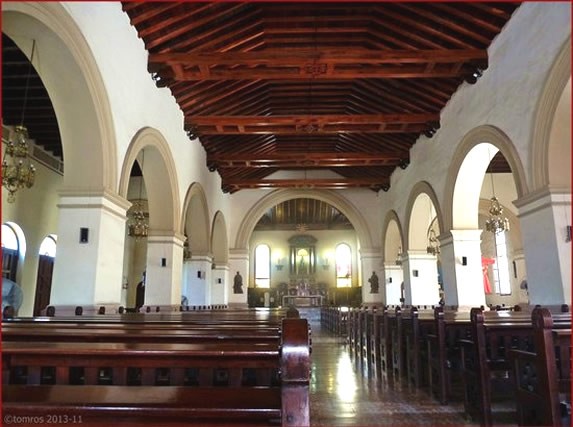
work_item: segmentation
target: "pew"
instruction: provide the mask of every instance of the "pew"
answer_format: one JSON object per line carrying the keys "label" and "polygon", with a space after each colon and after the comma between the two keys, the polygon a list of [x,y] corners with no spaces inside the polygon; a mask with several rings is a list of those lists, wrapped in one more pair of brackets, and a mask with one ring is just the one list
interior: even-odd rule
{"label": "pew", "polygon": [[[279,422],[284,426],[309,426],[308,390],[310,375],[309,323],[304,319],[288,318],[281,321],[280,344],[261,342],[257,344],[234,341],[185,344],[177,343],[41,342],[5,342],[3,348],[3,403],[4,415],[33,417],[66,415],[81,417],[82,423],[115,424],[119,421],[123,423],[165,425],[171,422],[180,422],[211,425],[241,421],[246,425]],[[280,373],[280,377],[269,374],[253,374],[253,371]]]}
{"label": "pew", "polygon": [[[473,308],[470,312],[472,335],[471,340],[460,340],[462,361],[462,371],[464,386],[464,407],[467,415],[473,419],[479,421],[481,425],[488,426],[493,425],[492,410],[492,400],[497,401],[502,394],[511,399],[512,395],[513,374],[510,361],[510,351],[514,349],[529,351],[534,351],[533,329],[530,316],[524,312],[499,312],[493,311],[485,312],[481,309]],[[569,314],[559,314],[554,319],[554,328],[570,328],[571,319]],[[496,396],[492,396],[495,391]]]}
{"label": "pew", "polygon": [[570,425],[571,379],[571,328],[555,329],[553,319],[549,310],[545,308],[540,308],[533,311],[532,318],[535,352],[529,352],[518,350],[511,350],[510,355],[515,381],[515,388],[517,419],[519,425],[536,425],[551,426]]}
{"label": "pew", "polygon": [[461,357],[459,343],[461,339],[471,338],[471,325],[469,312],[449,309],[445,311],[443,307],[439,306],[434,309],[434,324],[427,334],[427,370],[429,390],[432,395],[436,397],[441,404],[446,404],[457,395],[457,386],[462,387],[461,368]]}

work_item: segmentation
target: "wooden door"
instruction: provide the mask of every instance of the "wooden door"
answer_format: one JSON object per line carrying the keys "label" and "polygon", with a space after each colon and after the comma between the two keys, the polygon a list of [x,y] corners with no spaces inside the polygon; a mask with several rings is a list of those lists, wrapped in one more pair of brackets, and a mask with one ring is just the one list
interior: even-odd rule
{"label": "wooden door", "polygon": [[2,248],[2,277],[9,279],[16,282],[16,274],[19,254],[17,250],[12,249]]}
{"label": "wooden door", "polygon": [[52,277],[54,262],[54,258],[46,255],[40,255],[39,259],[37,281],[33,316],[38,316],[41,314],[41,310],[48,306],[50,302],[50,295],[51,291]]}

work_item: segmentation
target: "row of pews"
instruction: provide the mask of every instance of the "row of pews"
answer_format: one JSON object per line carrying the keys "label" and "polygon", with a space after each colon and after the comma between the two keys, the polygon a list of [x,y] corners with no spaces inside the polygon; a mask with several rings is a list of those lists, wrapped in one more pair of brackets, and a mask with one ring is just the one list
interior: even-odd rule
{"label": "row of pews", "polygon": [[375,307],[351,308],[344,317],[339,307],[325,307],[322,311],[322,326],[334,333],[345,334],[339,324],[346,321],[347,339],[350,350],[369,372],[391,384],[427,390],[443,405],[463,397],[464,411],[470,419],[485,426],[501,423],[501,419],[496,420],[495,406],[510,405],[511,422],[521,425],[569,425],[571,392],[571,318],[568,305],[556,307],[517,307],[513,309],[487,310],[482,307],[459,311],[456,307]]}
{"label": "row of pews", "polygon": [[11,423],[19,425],[55,424],[110,425],[132,426],[141,425],[262,425],[309,426],[310,332],[307,320],[299,318],[297,310],[219,310],[211,311],[160,312],[42,317],[7,317],[2,322],[2,404],[4,420],[8,416]]}

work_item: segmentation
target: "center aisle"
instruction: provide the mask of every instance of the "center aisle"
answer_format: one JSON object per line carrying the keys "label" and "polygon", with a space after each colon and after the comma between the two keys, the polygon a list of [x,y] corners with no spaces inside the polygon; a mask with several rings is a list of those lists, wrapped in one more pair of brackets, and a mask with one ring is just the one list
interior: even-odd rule
{"label": "center aisle", "polygon": [[369,378],[367,372],[362,372],[360,366],[350,354],[344,340],[327,332],[321,332],[320,323],[312,323],[312,375],[310,387],[310,413],[311,425],[324,427],[337,426],[372,426],[395,425],[411,426],[416,425],[430,425],[434,426],[445,425],[476,425],[467,421],[463,416],[463,403],[443,405],[432,399],[424,391],[398,390],[387,386],[380,380]]}

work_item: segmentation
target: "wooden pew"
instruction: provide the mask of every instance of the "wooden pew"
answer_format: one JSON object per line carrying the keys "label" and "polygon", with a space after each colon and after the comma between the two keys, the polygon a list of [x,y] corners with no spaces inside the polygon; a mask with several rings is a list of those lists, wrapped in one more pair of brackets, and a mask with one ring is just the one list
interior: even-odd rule
{"label": "wooden pew", "polygon": [[445,310],[439,306],[434,309],[434,324],[427,335],[427,367],[429,391],[432,395],[436,396],[441,404],[446,404],[456,395],[455,388],[462,385],[461,372],[461,354],[458,342],[462,339],[471,338],[471,325],[469,312],[450,309]]}
{"label": "wooden pew", "polygon": [[[272,422],[279,419],[282,426],[309,426],[308,390],[310,375],[309,323],[304,319],[289,318],[282,321],[281,345],[266,343],[253,344],[236,342],[195,344],[68,342],[64,343],[26,342],[5,342],[3,348],[3,370],[4,376],[3,403],[4,415],[18,416],[77,415],[86,423],[114,424],[125,421],[138,425],[144,422],[166,425],[171,421],[186,422],[206,425],[244,421],[244,425]],[[280,370],[281,375],[279,384],[270,378],[268,384],[252,388],[245,373],[251,370]],[[53,375],[42,375],[42,367],[52,367]],[[134,378],[139,378],[139,385],[126,387]],[[102,380],[102,366],[110,372]],[[137,376],[129,376],[130,371],[139,371]],[[82,385],[71,385],[80,378]],[[196,385],[184,385],[192,382]]]}
{"label": "wooden pew", "polygon": [[[464,407],[467,415],[474,419],[479,421],[481,425],[489,426],[493,424],[492,413],[492,392],[501,395],[504,391],[508,398],[512,398],[512,389],[513,377],[509,353],[514,349],[529,351],[534,349],[533,329],[531,319],[526,312],[499,312],[493,311],[485,312],[481,309],[473,308],[470,313],[472,328],[472,340],[460,340],[462,353],[462,372],[464,383]],[[554,318],[554,328],[570,328],[571,319],[569,314],[561,314],[558,318]]]}
{"label": "wooden pew", "polygon": [[533,311],[532,320],[536,353],[517,350],[512,350],[510,354],[515,382],[515,393],[518,424],[522,425],[557,426],[570,424],[570,414],[568,421],[563,411],[571,401],[571,329],[555,329],[553,319],[549,310],[545,308],[540,308]]}
{"label": "wooden pew", "polygon": [[403,310],[401,317],[403,338],[401,343],[405,346],[406,376],[408,380],[416,389],[426,385],[427,381],[427,371],[422,367],[427,365],[428,361],[427,346],[428,335],[433,332],[434,322],[434,314],[433,309],[418,307],[412,307],[408,310]]}

